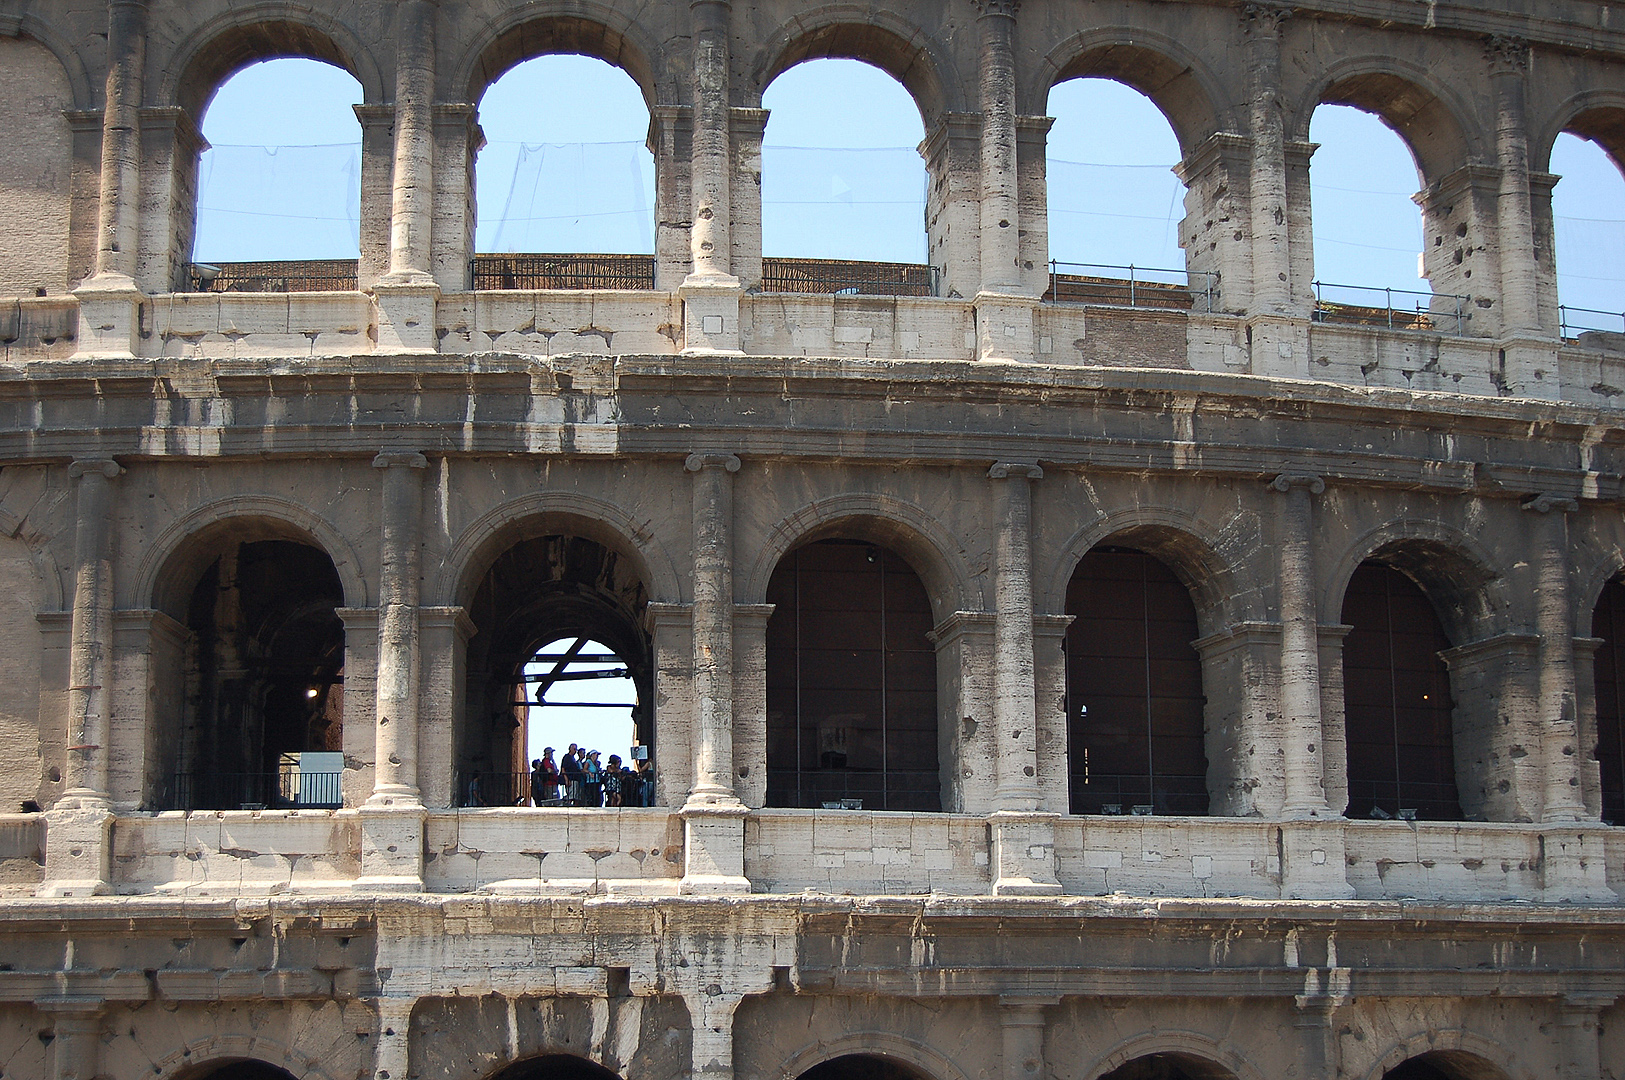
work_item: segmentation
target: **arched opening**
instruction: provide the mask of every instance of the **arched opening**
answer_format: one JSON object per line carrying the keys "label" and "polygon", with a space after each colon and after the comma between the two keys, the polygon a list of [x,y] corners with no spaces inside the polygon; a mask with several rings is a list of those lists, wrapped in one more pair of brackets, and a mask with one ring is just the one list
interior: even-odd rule
{"label": "arched opening", "polygon": [[802,1073],[798,1080],[931,1080],[930,1076],[917,1068],[891,1057],[874,1054],[860,1054],[843,1055],[820,1063]]}
{"label": "arched opening", "polygon": [[1068,757],[1070,777],[1070,811],[1075,814],[1207,814],[1209,806],[1201,661],[1191,643],[1199,638],[1197,613],[1189,591],[1161,560],[1136,548],[1100,545],[1081,558],[1067,587],[1066,613],[1074,617],[1066,633]]}
{"label": "arched opening", "polygon": [[160,754],[173,755],[157,800],[164,809],[229,809],[275,807],[335,808],[342,805],[344,627],[336,611],[343,603],[343,589],[331,558],[323,550],[295,539],[227,539],[210,552],[178,615],[187,632],[181,653],[169,656],[174,666],[154,680],[158,695],[181,693],[178,738],[155,740]]}
{"label": "arched opening", "polygon": [[1595,757],[1599,763],[1602,819],[1610,823],[1625,823],[1625,583],[1616,577],[1605,585],[1593,613],[1592,636],[1601,641],[1593,660],[1595,677],[1596,727]]}
{"label": "arched opening", "polygon": [[927,175],[918,148],[925,137],[920,108],[903,83],[881,68],[859,60],[834,57],[804,60],[777,74],[762,96],[768,118],[762,143],[761,208],[762,289],[766,291],[931,296],[935,284],[928,268],[925,217]]}
{"label": "arched opening", "polygon": [[571,1054],[558,1053],[541,1055],[520,1060],[503,1068],[492,1076],[490,1080],[619,1080],[618,1074],[593,1061]]}
{"label": "arched opening", "polygon": [[1217,284],[1206,271],[1188,274],[1179,236],[1187,189],[1174,171],[1181,159],[1180,144],[1169,122],[1151,98],[1127,84],[1102,77],[1084,77],[1058,84],[1049,91],[1048,112],[1055,119],[1046,143],[1050,277],[1048,300],[1139,307],[1210,307]]}
{"label": "arched opening", "polygon": [[[585,750],[598,749],[602,768],[612,753],[631,769],[640,761],[652,780],[654,734],[652,641],[646,625],[647,587],[629,560],[605,545],[577,535],[554,534],[519,541],[496,558],[480,582],[469,610],[476,629],[467,648],[467,702],[457,748],[456,802],[465,806],[514,806],[533,802],[531,761],[541,757],[540,746],[533,751],[529,728],[535,720],[539,738],[552,738],[557,752],[574,742]],[[569,709],[560,687],[571,683],[588,685],[624,680],[630,683],[632,702],[594,689],[592,707]],[[563,725],[578,724],[578,734],[570,739],[543,733],[540,725],[561,715]],[[585,805],[592,791],[579,789],[562,797]],[[605,740],[629,736],[631,745],[610,745]],[[608,680],[591,674],[607,670],[617,673]]]}
{"label": "arched opening", "polygon": [[917,573],[906,561],[882,546],[862,540],[826,539],[793,550],[778,564],[767,586],[767,600],[776,606],[767,624],[767,805],[777,807],[933,811],[941,809],[935,649],[927,636],[933,624],[929,598]]}
{"label": "arched opening", "polygon": [[[1615,349],[1625,346],[1625,220],[1619,208],[1625,204],[1625,181],[1618,159],[1610,156],[1610,143],[1601,140],[1611,133],[1616,139],[1612,146],[1625,150],[1625,109],[1608,124],[1596,116],[1582,117],[1583,130],[1598,132],[1597,136],[1564,132],[1556,137],[1550,156],[1550,172],[1559,178],[1552,189],[1550,206],[1560,331],[1565,338],[1575,339],[1592,332],[1610,336],[1596,341]],[[1538,216],[1541,199],[1535,201]]]}
{"label": "arched opening", "polygon": [[238,1059],[229,1061],[207,1063],[187,1074],[186,1080],[297,1080],[289,1071],[266,1062],[254,1059]]}
{"label": "arched opening", "polygon": [[479,118],[485,141],[475,163],[477,206],[473,272],[476,289],[621,289],[654,287],[656,180],[649,113],[641,86],[627,71],[593,55],[554,53],[517,62],[486,87],[479,101]]}
{"label": "arched opening", "polygon": [[1404,1061],[1384,1073],[1383,1080],[1506,1080],[1506,1074],[1502,1069],[1475,1055],[1459,1051],[1432,1051]]}
{"label": "arched opening", "polygon": [[[1308,137],[1318,146],[1309,162],[1312,212],[1315,320],[1335,324],[1375,325],[1400,329],[1443,329],[1455,334],[1462,327],[1454,300],[1439,308],[1428,280],[1422,213],[1414,194],[1418,189],[1418,165],[1405,141],[1379,116],[1360,107],[1327,103],[1314,109]],[[1440,258],[1445,241],[1454,237],[1439,236]]]}
{"label": "arched opening", "polygon": [[1344,596],[1341,620],[1351,627],[1342,647],[1349,802],[1346,816],[1460,821],[1462,815],[1456,779],[1454,740],[1454,710],[1449,673],[1440,654],[1451,647],[1433,603],[1412,578],[1388,562],[1369,558],[1353,572]]}
{"label": "arched opening", "polygon": [[1099,1080],[1234,1080],[1233,1072],[1213,1062],[1192,1054],[1173,1052],[1151,1054],[1136,1058],[1103,1075]]}

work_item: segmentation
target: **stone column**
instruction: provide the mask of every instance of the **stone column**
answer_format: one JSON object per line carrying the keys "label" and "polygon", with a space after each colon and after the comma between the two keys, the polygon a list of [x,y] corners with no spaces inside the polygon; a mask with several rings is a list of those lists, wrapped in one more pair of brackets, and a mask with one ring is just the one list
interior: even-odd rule
{"label": "stone column", "polygon": [[775,604],[734,605],[733,612],[735,659],[733,681],[733,748],[734,784],[736,794],[747,807],[758,808],[765,806],[767,780],[766,705],[767,626]]}
{"label": "stone column", "polygon": [[979,207],[980,286],[976,296],[977,359],[1031,361],[1034,357],[1033,324],[1036,299],[1025,294],[1020,255],[1017,88],[1014,52],[1015,19],[1020,0],[979,0],[979,73],[981,197]]}
{"label": "stone column", "polygon": [[917,148],[927,167],[926,221],[928,261],[939,270],[938,296],[960,298],[977,294],[981,278],[978,230],[980,209],[979,118],[973,113],[948,113],[938,118]]}
{"label": "stone column", "polygon": [[693,121],[690,162],[692,213],[690,233],[691,271],[680,290],[685,306],[685,353],[738,353],[740,349],[739,309],[741,288],[731,268],[730,216],[731,134],[729,34],[732,10],[730,0],[691,0],[693,35]]}
{"label": "stone column", "polygon": [[683,994],[691,1016],[692,1035],[690,1080],[733,1080],[734,1062],[733,1018],[742,995],[723,989],[720,983],[713,983],[700,990]]}
{"label": "stone column", "polygon": [[362,879],[368,888],[418,892],[422,887],[422,832],[426,820],[417,773],[420,664],[419,642],[422,488],[427,459],[417,452],[383,452],[372,463],[383,472],[380,550],[379,633],[376,664],[375,775],[374,791],[363,806]]}
{"label": "stone column", "polygon": [[1580,781],[1580,755],[1574,663],[1574,621],[1570,591],[1566,514],[1579,509],[1575,500],[1543,494],[1523,503],[1524,510],[1534,512],[1535,619],[1539,642],[1538,694],[1543,783],[1542,821],[1578,821],[1586,817]]}
{"label": "stone column", "polygon": [[1602,1073],[1599,1015],[1614,1004],[1616,996],[1605,991],[1597,994],[1566,994],[1558,1002],[1557,1011],[1560,1056],[1556,1080],[1600,1080]]}
{"label": "stone column", "polygon": [[477,106],[469,103],[441,103],[434,108],[435,140],[432,220],[439,223],[433,230],[429,269],[443,292],[465,291],[473,287],[471,268],[474,255],[477,218],[474,176],[476,156],[485,143],[484,131],[477,122]]}
{"label": "stone column", "polygon": [[1272,480],[1271,489],[1282,494],[1277,537],[1279,602],[1281,626],[1281,694],[1283,711],[1282,760],[1284,775],[1283,817],[1292,818],[1323,817],[1329,814],[1322,778],[1319,652],[1319,626],[1315,596],[1315,575],[1311,542],[1313,522],[1311,496],[1324,492],[1325,484],[1319,476],[1283,473]]}
{"label": "stone column", "polygon": [[410,1021],[416,997],[379,997],[377,1001],[377,1035],[374,1080],[405,1080],[409,1076],[410,1040]]}
{"label": "stone column", "polygon": [[105,1006],[101,998],[90,997],[57,997],[40,999],[36,1004],[37,1009],[51,1018],[52,1039],[51,1044],[52,1063],[51,1080],[96,1080],[100,1070],[101,1016]]}
{"label": "stone column", "polygon": [[1045,1007],[1058,1003],[1058,998],[1037,998],[1002,996],[1000,1000],[999,1016],[1002,1038],[1002,1080],[1041,1080],[1046,1074],[1044,1062]]}
{"label": "stone column", "polygon": [[1059,893],[1054,850],[1054,826],[1058,815],[1040,812],[1041,793],[1037,770],[1034,623],[1031,557],[1032,482],[1044,475],[1037,463],[999,462],[990,467],[989,477],[998,482],[995,507],[994,690],[993,698],[995,793],[992,819],[994,852],[994,893],[999,894]]}
{"label": "stone column", "polygon": [[1495,100],[1496,116],[1496,163],[1500,173],[1497,197],[1503,332],[1509,336],[1540,333],[1537,302],[1538,290],[1528,157],[1524,84],[1529,62],[1529,50],[1525,41],[1496,35],[1485,46]]}
{"label": "stone column", "polygon": [[1595,680],[1595,653],[1606,642],[1601,638],[1576,637],[1574,644],[1578,736],[1581,750],[1579,767],[1586,820],[1599,820],[1601,815],[1600,764],[1598,757],[1599,736],[1596,707]]}
{"label": "stone column", "polygon": [[694,601],[692,606],[694,683],[698,706],[697,736],[694,741],[693,784],[683,810],[686,836],[684,890],[691,892],[749,891],[743,868],[744,808],[733,787],[733,679],[732,476],[740,469],[740,459],[729,453],[694,453],[686,459],[685,468],[694,475],[693,500]]}
{"label": "stone column", "polygon": [[140,110],[144,89],[147,6],[144,0],[110,0],[107,43],[108,69],[102,127],[96,273],[73,293],[80,301],[77,355],[84,357],[132,357],[136,351],[141,296],[135,284],[140,231]]}
{"label": "stone column", "polygon": [[110,874],[111,797],[109,791],[111,661],[113,644],[113,492],[110,482],[124,471],[111,458],[75,460],[69,467],[69,476],[76,480],[75,580],[70,622],[68,716],[63,795],[47,814],[46,866],[39,892],[45,896],[91,895],[106,891]]}
{"label": "stone column", "polygon": [[435,310],[440,291],[431,273],[431,242],[434,190],[434,139],[435,3],[431,0],[396,0],[396,70],[394,128],[395,133],[391,209],[389,271],[373,287],[379,310],[378,346],[381,351],[436,352]]}
{"label": "stone column", "polygon": [[1283,115],[1279,97],[1281,89],[1281,25],[1291,9],[1265,4],[1248,4],[1244,9],[1249,106],[1249,134],[1252,140],[1249,185],[1253,267],[1253,313],[1288,314],[1290,299],[1290,258],[1288,237],[1287,177]]}

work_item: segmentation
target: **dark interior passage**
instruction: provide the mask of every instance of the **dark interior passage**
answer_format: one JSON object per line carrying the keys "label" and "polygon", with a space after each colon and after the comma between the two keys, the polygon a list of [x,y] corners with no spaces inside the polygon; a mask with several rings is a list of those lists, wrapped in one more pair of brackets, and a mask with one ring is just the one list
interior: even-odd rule
{"label": "dark interior passage", "polygon": [[823,1062],[801,1074],[800,1080],[931,1080],[924,1073],[904,1063],[888,1057],[871,1054],[849,1054]]}
{"label": "dark interior passage", "polygon": [[1345,639],[1343,657],[1350,817],[1392,817],[1413,812],[1421,820],[1459,820],[1462,816],[1456,787],[1453,742],[1453,705],[1448,672],[1439,654],[1450,647],[1432,603],[1409,577],[1390,566],[1367,560],[1353,573],[1344,598],[1341,620],[1353,628]]}
{"label": "dark interior passage", "polygon": [[243,1059],[204,1067],[205,1071],[193,1075],[189,1080],[295,1080],[292,1074],[286,1070],[262,1061],[251,1059]]}
{"label": "dark interior passage", "polygon": [[1201,661],[1190,643],[1198,638],[1197,615],[1188,590],[1161,561],[1143,552],[1122,547],[1096,547],[1081,559],[1068,586],[1066,613],[1075,617],[1066,635],[1070,801],[1072,814],[1207,814],[1208,806]]}
{"label": "dark interior passage", "polygon": [[787,554],[769,582],[767,600],[776,606],[767,627],[767,805],[783,807],[844,806],[869,810],[936,810],[941,809],[935,651],[927,636],[933,624],[928,596],[918,576],[905,561],[884,548],[862,541],[829,540],[812,543]]}
{"label": "dark interior passage", "polygon": [[618,1074],[593,1061],[570,1054],[546,1054],[517,1061],[496,1073],[490,1080],[619,1080]]}
{"label": "dark interior passage", "polygon": [[1611,823],[1625,823],[1625,735],[1622,731],[1622,719],[1625,715],[1625,641],[1625,585],[1616,578],[1605,585],[1593,615],[1592,636],[1602,641],[1594,658],[1597,731],[1596,754],[1600,766],[1602,818]]}
{"label": "dark interior passage", "polygon": [[1233,1080],[1233,1074],[1219,1065],[1193,1055],[1177,1053],[1157,1053],[1134,1059],[1103,1076],[1100,1080]]}

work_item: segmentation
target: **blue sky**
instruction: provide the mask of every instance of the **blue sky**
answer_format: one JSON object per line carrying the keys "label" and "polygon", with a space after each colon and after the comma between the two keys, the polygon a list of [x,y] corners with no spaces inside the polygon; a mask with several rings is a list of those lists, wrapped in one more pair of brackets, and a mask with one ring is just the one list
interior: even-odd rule
{"label": "blue sky", "polygon": [[[488,143],[477,162],[479,251],[650,251],[654,168],[644,145],[648,119],[642,95],[627,75],[595,59],[554,55],[519,66],[494,85],[480,105]],[[764,248],[768,254],[924,261],[924,168],[914,148],[924,134],[918,111],[901,86],[877,69],[852,61],[820,60],[793,67],[769,86],[764,104],[772,111],[764,153]],[[197,255],[198,260],[355,256],[360,129],[350,109],[360,87],[343,71],[310,61],[282,60],[250,67],[227,82],[205,114],[204,134],[215,147],[203,160]],[[1117,83],[1079,79],[1056,88],[1050,100],[1050,243],[1052,259],[1089,264],[1183,267],[1176,235],[1184,190],[1169,169],[1179,157],[1172,131],[1148,99]],[[1416,170],[1402,141],[1373,117],[1349,108],[1324,106],[1314,115],[1310,137],[1321,145],[1311,162],[1317,279],[1341,284],[1426,291],[1416,271],[1421,242]],[[1555,195],[1561,300],[1568,305],[1620,312],[1625,301],[1625,180],[1597,146],[1565,135],[1554,151],[1551,170],[1564,176]]]}

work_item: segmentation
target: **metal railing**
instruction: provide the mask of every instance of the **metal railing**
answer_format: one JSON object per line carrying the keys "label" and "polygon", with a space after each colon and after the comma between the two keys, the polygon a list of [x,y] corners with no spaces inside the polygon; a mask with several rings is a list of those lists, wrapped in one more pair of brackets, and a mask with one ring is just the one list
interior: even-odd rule
{"label": "metal railing", "polygon": [[358,287],[358,260],[301,260],[294,261],[231,262],[214,264],[190,263],[186,269],[186,290],[193,292],[220,293],[294,293],[340,291],[356,291]]}
{"label": "metal railing", "polygon": [[[1454,336],[1464,336],[1469,315],[1467,296],[1396,289],[1337,284],[1316,281],[1312,283],[1315,299],[1312,320],[1325,323],[1441,333]],[[1327,299],[1326,292],[1332,290],[1333,298]]]}
{"label": "metal railing", "polygon": [[1099,814],[1109,816],[1206,816],[1209,809],[1209,797],[1205,777],[1198,775],[1105,774],[1092,771],[1086,775],[1074,773],[1071,778],[1071,812],[1078,814]]}
{"label": "metal railing", "polygon": [[1397,781],[1363,781],[1352,779],[1348,782],[1349,804],[1346,816],[1350,819],[1399,819],[1433,821],[1459,821],[1463,818],[1456,785],[1452,783]]}
{"label": "metal railing", "polygon": [[[1209,272],[1140,267],[1135,265],[1072,263],[1052,260],[1050,264],[1050,286],[1043,300],[1054,303],[1153,309],[1213,311],[1216,303],[1217,275]],[[1114,273],[1092,273],[1088,271],[1110,271]]]}
{"label": "metal railing", "polygon": [[760,291],[817,294],[926,297],[936,295],[939,274],[937,267],[926,264],[770,257],[763,259]]}
{"label": "metal railing", "polygon": [[1567,339],[1578,338],[1582,333],[1597,332],[1618,334],[1625,333],[1625,313],[1559,305],[1560,327],[1561,336]]}
{"label": "metal railing", "polygon": [[[592,802],[593,792],[589,789],[574,791],[566,786],[563,794],[537,801],[532,798],[530,772],[502,773],[480,771],[477,775],[458,773],[455,779],[456,803],[461,808],[529,807],[603,807],[605,795],[602,783],[598,787],[599,802]],[[631,787],[623,787],[621,804],[624,808],[653,806],[653,779],[630,781]]]}
{"label": "metal railing", "polygon": [[651,255],[625,254],[528,254],[478,254],[471,262],[471,276],[475,290],[653,290],[655,286],[655,258]]}
{"label": "metal railing", "polygon": [[820,809],[939,811],[941,807],[941,779],[938,771],[918,770],[830,769],[769,769],[767,799],[769,806]]}
{"label": "metal railing", "polygon": [[163,809],[175,810],[296,809],[337,809],[343,806],[342,773],[302,771],[295,767],[285,767],[273,772],[231,772],[201,771],[176,773],[172,778],[168,790],[160,801]]}

